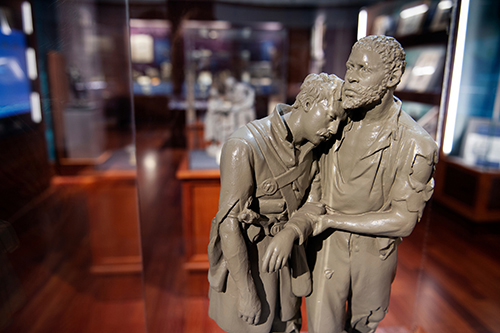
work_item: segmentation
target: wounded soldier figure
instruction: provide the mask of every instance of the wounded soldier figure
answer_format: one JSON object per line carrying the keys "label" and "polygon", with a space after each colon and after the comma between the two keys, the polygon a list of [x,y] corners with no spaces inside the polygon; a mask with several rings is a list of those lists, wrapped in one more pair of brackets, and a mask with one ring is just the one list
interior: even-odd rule
{"label": "wounded soldier figure", "polygon": [[[234,133],[223,146],[221,161],[221,188],[218,213],[212,222],[208,253],[210,265],[209,271],[210,297],[209,314],[221,328],[228,332],[242,333],[247,332],[299,332],[301,324],[300,306],[301,297],[311,293],[311,280],[302,245],[290,245],[290,257],[280,258],[281,268],[270,272],[261,270],[263,255],[273,237],[278,233],[295,233],[293,229],[282,230],[292,214],[307,201],[318,170],[318,165],[313,148],[336,134],[339,124],[344,117],[344,112],[340,104],[342,80],[335,76],[322,73],[307,76],[293,105],[278,104],[272,114],[262,119],[251,122]],[[312,213],[325,214],[324,207],[318,206],[316,210],[310,209]]]}

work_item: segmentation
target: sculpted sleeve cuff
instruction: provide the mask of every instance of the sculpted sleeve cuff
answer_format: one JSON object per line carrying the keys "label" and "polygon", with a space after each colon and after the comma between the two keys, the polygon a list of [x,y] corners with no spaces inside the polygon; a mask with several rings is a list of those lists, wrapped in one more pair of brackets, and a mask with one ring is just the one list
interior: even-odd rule
{"label": "sculpted sleeve cuff", "polygon": [[324,214],[324,209],[323,205],[317,203],[313,203],[307,202],[304,206],[299,209],[295,214],[294,213],[286,226],[288,228],[292,228],[298,235],[299,245],[303,244],[307,237],[312,234],[313,230],[313,222],[307,214],[308,213],[317,215],[320,214]]}

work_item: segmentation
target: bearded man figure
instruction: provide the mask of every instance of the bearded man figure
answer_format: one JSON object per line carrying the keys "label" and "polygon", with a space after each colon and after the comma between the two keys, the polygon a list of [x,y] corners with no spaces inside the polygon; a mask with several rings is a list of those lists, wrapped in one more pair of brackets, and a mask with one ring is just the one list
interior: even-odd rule
{"label": "bearded man figure", "polygon": [[[432,175],[437,158],[437,146],[433,139],[409,116],[401,108],[401,101],[393,95],[405,68],[405,54],[400,44],[392,37],[380,36],[368,36],[355,43],[348,60],[345,81],[342,91],[342,107],[348,112],[348,120],[339,139],[328,142],[320,161],[320,202],[326,206],[327,215],[320,215],[307,212],[307,204],[292,217],[283,232],[293,227],[300,244],[312,233],[308,243],[309,265],[312,272],[313,287],[312,294],[306,298],[309,332],[339,333],[344,332],[360,333],[374,332],[388,310],[391,285],[395,275],[397,260],[397,249],[402,237],[409,235],[421,217],[424,208],[433,191]],[[272,271],[278,267],[275,257],[280,257],[288,252],[289,245],[279,233],[269,246],[265,256],[265,269]]]}

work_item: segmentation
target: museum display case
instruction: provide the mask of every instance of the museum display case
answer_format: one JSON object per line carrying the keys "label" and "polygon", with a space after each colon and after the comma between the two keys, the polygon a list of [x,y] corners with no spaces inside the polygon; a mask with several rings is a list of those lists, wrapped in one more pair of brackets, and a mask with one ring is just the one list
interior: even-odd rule
{"label": "museum display case", "polygon": [[[498,170],[497,151],[498,113],[496,105],[497,67],[496,44],[497,32],[496,19],[490,15],[496,11],[496,3],[485,1],[472,5],[468,2],[462,2],[453,15],[453,1],[406,2],[382,3],[367,8],[369,33],[384,33],[396,36],[405,47],[407,54],[407,71],[396,95],[402,99],[405,108],[438,142],[442,142],[444,153],[441,157],[436,193],[436,199],[470,219],[479,222],[498,221],[499,215],[496,199],[498,191]],[[448,26],[445,22],[450,19],[456,16],[455,24]],[[441,132],[437,130],[445,124]],[[455,182],[458,177],[463,182]],[[452,38],[448,39],[447,30]],[[446,116],[446,122],[441,122]]]}
{"label": "museum display case", "polygon": [[[494,13],[498,10],[498,4],[493,1],[480,1],[474,4],[464,1],[460,8],[460,22],[457,27],[457,35],[454,58],[446,98],[447,112],[443,130],[443,136],[441,164],[438,170],[441,181],[436,185],[436,199],[473,221],[480,223],[498,221],[500,217],[498,198],[500,180],[498,140],[500,105],[498,82],[499,69],[498,64],[498,48],[499,30],[498,21]],[[462,179],[458,183],[455,179]]]}
{"label": "museum display case", "polygon": [[398,86],[396,96],[403,101],[404,109],[438,141],[441,139],[437,136],[440,119],[444,113],[444,109],[440,107],[447,54],[451,54],[447,46],[454,41],[449,34],[451,28],[450,24],[452,17],[453,1],[446,0],[444,1],[401,1],[385,2],[371,6],[365,8],[367,34],[384,34],[396,37],[405,48],[407,65],[401,84]]}
{"label": "museum display case", "polygon": [[[220,173],[216,159],[203,149],[207,147],[204,122],[211,102],[210,90],[215,87],[220,95],[224,90],[223,82],[229,75],[255,89],[255,106],[258,118],[268,114],[276,102],[293,103],[301,82],[309,71],[325,71],[344,76],[345,64],[352,45],[356,40],[357,18],[361,6],[340,7],[317,4],[294,6],[278,6],[272,9],[264,5],[251,5],[213,2],[200,9],[197,2],[174,2],[167,7],[164,20],[169,22],[172,51],[178,43],[177,57],[171,56],[172,70],[184,68],[183,77],[178,90],[168,94],[168,113],[181,111],[187,136],[184,149],[180,148],[172,133],[176,129],[166,124],[161,126],[161,115],[145,120],[140,114],[136,114],[138,178],[144,272],[146,317],[149,331],[221,332],[216,323],[208,317],[208,265],[207,247],[209,242],[210,224],[218,209],[220,185]],[[394,282],[391,307],[380,331],[392,328],[410,332],[418,325],[415,313],[419,303],[419,282],[422,278],[420,264],[424,260],[427,219],[426,214],[411,241],[401,243],[399,274],[405,278]],[[446,52],[447,32],[438,32],[440,38],[436,53],[431,45],[431,56],[438,57],[436,76],[427,82],[430,91],[407,92],[407,96],[414,93],[413,101],[427,101],[432,106],[416,106],[414,114],[420,115],[434,106],[439,107],[444,63],[441,55]],[[174,15],[179,12],[187,19],[174,22]],[[303,304],[303,331],[307,330],[305,308]],[[437,111],[432,124],[437,132]],[[177,311],[168,311],[175,303]]]}
{"label": "museum display case", "polygon": [[[287,31],[280,23],[272,22],[263,22],[258,24],[238,26],[233,23],[222,21],[190,21],[183,22],[184,45],[187,95],[192,94],[195,101],[208,101],[210,87],[220,87],[228,77],[233,77],[236,82],[244,82],[251,85],[255,90],[255,98],[264,100],[261,104],[267,107],[268,101],[285,101],[286,84],[287,42]],[[261,117],[269,113],[268,108],[258,109],[257,114]]]}
{"label": "museum display case", "polygon": [[130,19],[130,44],[132,71],[132,76],[135,95],[170,95],[172,91],[171,76],[172,66],[170,58],[170,32],[171,30],[169,22],[164,20],[150,20]]}

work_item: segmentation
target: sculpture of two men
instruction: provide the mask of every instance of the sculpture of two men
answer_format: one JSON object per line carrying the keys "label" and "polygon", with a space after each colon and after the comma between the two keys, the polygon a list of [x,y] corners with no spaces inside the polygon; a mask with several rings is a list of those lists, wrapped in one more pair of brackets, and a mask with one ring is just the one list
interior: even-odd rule
{"label": "sculpture of two men", "polygon": [[[298,326],[264,327],[263,322],[283,320],[284,295],[278,294],[280,303],[270,303],[268,291],[259,281],[277,273],[275,288],[286,294],[302,276],[304,289],[290,296],[306,296],[309,332],[373,332],[387,312],[391,285],[396,270],[397,250],[401,237],[408,236],[421,217],[425,204],[434,191],[432,175],[437,156],[437,147],[432,138],[401,109],[401,102],[392,95],[405,69],[405,52],[394,38],[383,36],[368,36],[355,43],[347,63],[347,70],[339,101],[334,104],[339,120],[345,110],[348,117],[335,137],[315,149],[318,169],[301,166],[303,161],[298,158],[296,168],[306,169],[300,189],[307,183],[307,201],[304,195],[300,196],[298,211],[284,219],[279,232],[269,234],[262,247],[257,246],[250,234],[245,240],[248,251],[247,268],[254,280],[261,307],[249,321],[243,310],[226,326],[221,325],[220,318],[229,314],[216,299],[229,298],[238,299],[238,295],[223,289],[211,288],[210,314],[222,328],[230,332],[299,332]],[[245,205],[232,204],[230,211],[222,206],[212,226],[212,232],[222,239],[227,235],[221,222],[223,216],[252,216],[250,225],[258,225],[261,213],[251,200]],[[229,146],[226,155],[230,169],[236,167],[232,162],[242,148]],[[258,198],[259,186],[246,189],[248,198]],[[243,234],[251,228],[244,221],[233,226]],[[229,277],[225,277],[226,287],[236,282],[229,264]],[[219,247],[219,263],[232,254]],[[307,239],[307,263],[303,264],[303,247]],[[222,184],[221,199],[225,188],[225,172],[221,169]],[[231,186],[241,186],[249,180],[241,178]],[[296,314],[289,313],[287,318],[299,318],[300,312],[296,305]],[[297,179],[290,183],[297,188]],[[209,246],[209,256],[215,252]],[[309,269],[313,275],[309,281]],[[317,104],[317,98],[311,97]]]}

